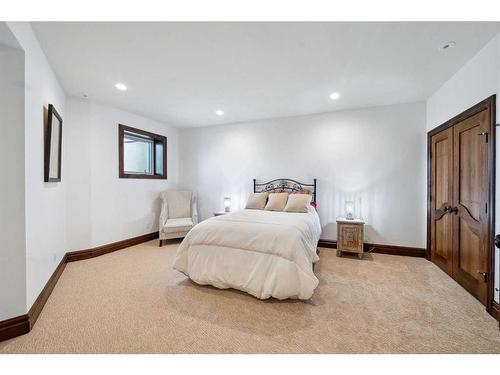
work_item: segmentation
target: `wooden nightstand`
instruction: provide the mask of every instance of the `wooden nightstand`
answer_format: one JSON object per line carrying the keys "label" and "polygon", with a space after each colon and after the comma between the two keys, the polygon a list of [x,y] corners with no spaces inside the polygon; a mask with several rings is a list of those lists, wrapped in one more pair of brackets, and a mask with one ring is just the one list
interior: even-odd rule
{"label": "wooden nightstand", "polygon": [[213,216],[219,216],[227,214],[228,212],[223,211],[219,211],[217,212],[213,212]]}
{"label": "wooden nightstand", "polygon": [[350,220],[343,218],[338,218],[337,221],[337,256],[342,256],[342,252],[358,253],[359,259],[362,259],[363,255],[364,231],[364,221],[357,219]]}

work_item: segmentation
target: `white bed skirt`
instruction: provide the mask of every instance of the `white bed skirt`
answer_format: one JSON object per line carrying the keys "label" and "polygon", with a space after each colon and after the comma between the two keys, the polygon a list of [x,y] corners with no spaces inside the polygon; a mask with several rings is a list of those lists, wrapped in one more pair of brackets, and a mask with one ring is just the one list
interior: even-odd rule
{"label": "white bed skirt", "polygon": [[206,245],[192,245],[189,250],[187,258],[187,264],[176,263],[176,268],[181,270],[195,282],[202,285],[211,285],[221,289],[234,288],[248,293],[260,299],[266,299],[272,297],[279,299],[296,298],[305,300],[311,298],[318,283],[318,279],[311,273],[305,273],[294,263],[282,257],[234,248]]}

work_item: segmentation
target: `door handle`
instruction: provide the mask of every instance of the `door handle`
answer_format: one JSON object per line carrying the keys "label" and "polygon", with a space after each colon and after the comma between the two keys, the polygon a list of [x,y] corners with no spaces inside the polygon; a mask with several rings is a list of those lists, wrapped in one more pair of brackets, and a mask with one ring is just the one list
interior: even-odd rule
{"label": "door handle", "polygon": [[483,277],[483,281],[486,282],[487,282],[487,274],[486,272],[478,271],[478,275],[479,274]]}
{"label": "door handle", "polygon": [[449,213],[454,213],[456,216],[458,213],[458,207],[449,207],[448,210]]}
{"label": "door handle", "polygon": [[446,203],[442,205],[441,208],[435,210],[435,220],[439,220],[445,215],[450,212],[451,206],[447,206]]}

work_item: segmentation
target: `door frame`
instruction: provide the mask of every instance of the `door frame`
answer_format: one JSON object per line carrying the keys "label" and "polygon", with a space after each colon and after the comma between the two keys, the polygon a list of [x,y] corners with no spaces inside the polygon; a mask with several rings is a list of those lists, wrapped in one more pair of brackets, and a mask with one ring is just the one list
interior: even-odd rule
{"label": "door frame", "polygon": [[496,95],[492,95],[437,127],[427,133],[427,237],[426,256],[427,260],[431,261],[431,219],[432,167],[432,152],[431,138],[438,133],[453,126],[458,123],[486,109],[490,114],[490,118],[488,144],[488,207],[491,207],[488,211],[488,242],[487,246],[488,252],[488,275],[487,298],[486,310],[491,314],[494,293],[494,279],[495,275],[494,262],[495,211],[495,196],[496,140]]}

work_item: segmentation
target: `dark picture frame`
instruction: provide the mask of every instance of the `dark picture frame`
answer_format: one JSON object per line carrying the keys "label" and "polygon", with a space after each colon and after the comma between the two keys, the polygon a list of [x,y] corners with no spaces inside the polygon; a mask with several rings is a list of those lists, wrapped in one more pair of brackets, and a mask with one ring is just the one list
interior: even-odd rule
{"label": "dark picture frame", "polygon": [[[120,123],[118,128],[119,156],[119,178],[146,179],[167,179],[167,137],[146,131],[121,124]],[[163,162],[162,164],[163,168],[161,174],[156,172],[156,147],[153,147],[153,164],[153,174],[141,174],[126,172],[124,166],[124,141],[125,133],[132,133],[134,136],[143,137],[153,141],[155,145],[158,143],[162,145],[163,154],[162,157]]]}
{"label": "dark picture frame", "polygon": [[44,136],[44,182],[61,182],[61,170],[62,148],[62,134],[63,120],[53,105],[49,103]]}

